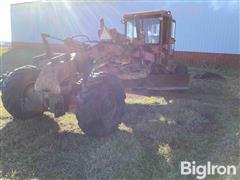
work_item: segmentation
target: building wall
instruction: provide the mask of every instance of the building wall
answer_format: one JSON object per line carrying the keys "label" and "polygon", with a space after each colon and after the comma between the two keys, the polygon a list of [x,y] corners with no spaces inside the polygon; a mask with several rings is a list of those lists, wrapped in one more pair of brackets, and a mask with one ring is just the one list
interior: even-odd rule
{"label": "building wall", "polygon": [[207,2],[186,2],[184,3],[164,1],[158,2],[152,2],[142,1],[144,2],[126,1],[118,2],[105,2],[101,1],[97,2],[71,3],[64,1],[64,3],[51,2],[39,2],[16,4],[12,4],[11,9],[12,39],[13,42],[41,42],[40,33],[44,32],[55,36],[62,37],[70,36],[78,34],[87,34],[92,39],[97,39],[97,32],[99,24],[99,20],[102,16],[104,18],[107,26],[111,27],[115,27],[121,32],[123,32],[123,26],[120,21],[124,13],[128,12],[166,9],[171,11],[177,22],[176,43],[176,50],[179,51],[205,52],[216,53],[221,53],[240,54],[239,19],[239,2],[230,2],[226,1],[222,2],[214,1],[215,4]]}
{"label": "building wall", "polygon": [[174,61],[178,62],[177,63],[189,65],[194,65],[213,64],[217,65],[215,64],[223,65],[240,67],[240,54],[234,54],[216,53],[197,52],[196,52],[176,51],[175,54]]}
{"label": "building wall", "polygon": [[[219,64],[223,65],[240,67],[240,54],[236,54],[216,53],[196,52],[180,51],[176,51],[174,55],[174,61],[180,64],[190,65],[194,65],[213,64]],[[12,48],[26,48],[43,49],[43,45],[40,43],[14,43]],[[55,52],[64,52],[64,48],[65,47],[60,44],[52,44],[51,47]]]}

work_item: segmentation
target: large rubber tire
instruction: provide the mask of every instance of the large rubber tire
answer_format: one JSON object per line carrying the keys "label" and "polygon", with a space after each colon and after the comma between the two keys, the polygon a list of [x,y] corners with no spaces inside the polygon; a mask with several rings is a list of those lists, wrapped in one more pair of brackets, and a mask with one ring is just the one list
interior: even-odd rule
{"label": "large rubber tire", "polygon": [[16,69],[8,75],[8,76],[5,82],[5,86],[3,87],[2,94],[2,101],[5,108],[14,118],[15,119],[22,119],[22,120],[34,117],[42,114],[43,112],[38,110],[36,111],[28,111],[24,109],[22,104],[23,102],[24,95],[26,88],[30,86],[31,85],[33,86],[39,74],[40,70],[33,66],[27,65],[29,66],[24,66]]}
{"label": "large rubber tire", "polygon": [[125,98],[126,98],[124,90],[119,79],[115,76],[109,74],[103,73],[98,73],[100,74],[95,74],[90,77],[89,78],[84,87],[80,92],[81,100],[79,103],[78,111],[76,115],[80,127],[86,135],[94,137],[101,137],[106,136],[116,131],[123,115],[125,110]]}

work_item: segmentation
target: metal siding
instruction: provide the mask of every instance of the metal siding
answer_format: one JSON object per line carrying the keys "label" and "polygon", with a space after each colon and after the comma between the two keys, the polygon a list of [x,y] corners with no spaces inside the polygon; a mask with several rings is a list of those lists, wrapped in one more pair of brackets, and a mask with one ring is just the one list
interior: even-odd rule
{"label": "metal siding", "polygon": [[98,39],[97,34],[99,23],[99,19],[103,17],[107,26],[114,27],[124,33],[123,25],[119,22],[125,12],[130,12],[166,9],[172,11],[173,16],[177,23],[176,38],[176,50],[187,51],[209,52],[232,53],[240,53],[239,30],[239,7],[229,11],[225,7],[221,10],[215,11],[206,3],[197,3],[192,2],[184,3],[172,3],[166,7],[163,2],[140,3],[134,2],[126,2],[101,2],[69,3],[68,5],[61,3],[38,2],[18,4],[12,5],[11,9],[12,29],[12,41],[17,42],[41,42],[40,33],[42,32],[61,37],[83,33],[91,37],[91,39]]}

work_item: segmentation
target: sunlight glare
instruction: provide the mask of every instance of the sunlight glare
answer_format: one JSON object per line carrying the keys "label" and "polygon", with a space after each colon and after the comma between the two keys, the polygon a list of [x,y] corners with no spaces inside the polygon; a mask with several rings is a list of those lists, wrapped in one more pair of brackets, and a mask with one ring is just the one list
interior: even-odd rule
{"label": "sunlight glare", "polygon": [[11,41],[11,20],[10,5],[12,4],[28,2],[37,1],[35,0],[12,0],[10,1],[0,1],[0,20],[1,24],[0,33],[0,41],[7,41],[7,42]]}
{"label": "sunlight glare", "polygon": [[0,41],[11,41],[11,29],[10,12],[10,5],[9,3],[5,1],[1,1],[0,4],[0,20],[1,24],[0,33]]}

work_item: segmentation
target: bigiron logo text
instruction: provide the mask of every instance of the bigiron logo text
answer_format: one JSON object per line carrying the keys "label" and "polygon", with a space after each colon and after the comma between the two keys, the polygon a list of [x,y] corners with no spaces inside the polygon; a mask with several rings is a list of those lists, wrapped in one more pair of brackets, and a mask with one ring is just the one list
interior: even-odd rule
{"label": "bigiron logo text", "polygon": [[237,170],[236,166],[232,165],[228,165],[226,166],[222,165],[218,165],[214,164],[214,165],[209,161],[204,165],[197,165],[195,161],[190,162],[186,161],[181,161],[181,175],[192,175],[196,176],[197,179],[204,179],[208,176],[215,175],[236,175],[237,171]]}

